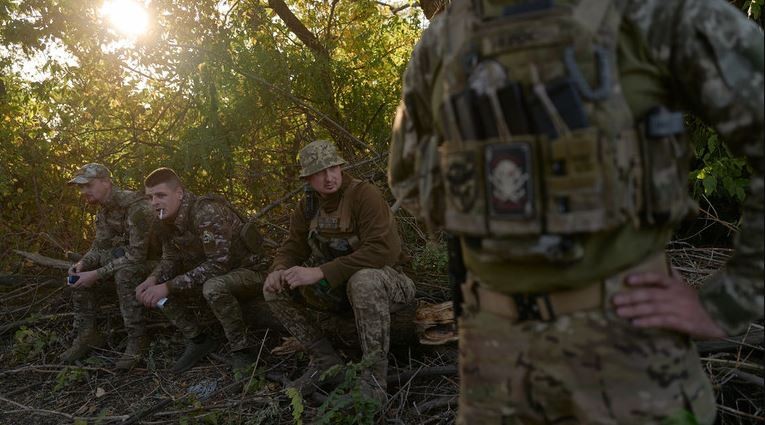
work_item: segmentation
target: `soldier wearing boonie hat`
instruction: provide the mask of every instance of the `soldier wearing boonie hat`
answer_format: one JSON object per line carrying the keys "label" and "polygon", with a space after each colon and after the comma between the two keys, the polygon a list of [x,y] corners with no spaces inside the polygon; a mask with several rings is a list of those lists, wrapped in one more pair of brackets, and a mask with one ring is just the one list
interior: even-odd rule
{"label": "soldier wearing boonie hat", "polygon": [[340,166],[346,163],[332,143],[324,140],[316,140],[299,151],[300,177],[307,182],[306,195],[291,216],[289,236],[277,252],[264,286],[264,295],[274,315],[309,350],[310,362],[304,374],[290,384],[306,396],[320,386],[330,387],[338,383],[337,377],[326,377],[324,372],[343,361],[308,314],[307,308],[335,313],[352,311],[355,317],[365,364],[371,365],[361,373],[359,389],[363,396],[381,403],[385,402],[390,326],[390,312],[414,299],[415,287],[413,281],[395,268],[401,258],[401,242],[389,207],[379,190],[373,185],[356,179],[341,170]]}

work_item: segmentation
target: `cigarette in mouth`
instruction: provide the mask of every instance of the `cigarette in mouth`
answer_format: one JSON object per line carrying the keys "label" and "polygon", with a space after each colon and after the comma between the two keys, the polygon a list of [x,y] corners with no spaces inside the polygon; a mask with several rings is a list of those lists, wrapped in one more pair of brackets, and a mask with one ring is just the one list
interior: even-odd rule
{"label": "cigarette in mouth", "polygon": [[159,218],[161,220],[163,219],[164,215],[164,209],[160,209]]}

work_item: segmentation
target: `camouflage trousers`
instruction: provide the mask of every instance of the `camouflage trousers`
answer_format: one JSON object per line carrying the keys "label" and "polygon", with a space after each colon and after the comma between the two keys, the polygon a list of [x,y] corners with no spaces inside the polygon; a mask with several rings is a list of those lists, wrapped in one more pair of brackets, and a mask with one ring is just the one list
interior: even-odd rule
{"label": "camouflage trousers", "polygon": [[[390,314],[414,300],[415,286],[409,277],[387,266],[380,269],[362,269],[353,274],[346,285],[346,295],[352,309],[361,346],[364,355],[387,355],[390,343]],[[305,346],[323,337],[323,333],[314,321],[307,313],[306,309],[310,307],[293,291],[286,291],[276,294],[264,290],[264,296],[273,314],[285,327],[289,332]]]}
{"label": "camouflage trousers", "polygon": [[113,280],[107,281],[97,281],[92,287],[72,289],[72,295],[75,316],[74,323],[75,330],[79,333],[96,327],[96,318],[98,314],[99,306],[112,299],[116,290],[121,314],[128,336],[134,337],[144,335],[144,306],[135,298],[135,288],[145,279],[149,272],[149,268],[146,264],[136,266],[127,266],[120,268],[115,272]]}
{"label": "camouflage trousers", "polygon": [[[251,346],[252,342],[248,336],[239,301],[262,296],[263,277],[261,273],[248,269],[240,268],[223,275],[214,277],[206,281],[202,288],[201,294],[223,328],[231,351],[240,350]],[[189,305],[194,297],[198,298],[200,294],[192,289],[176,294],[171,294],[162,311],[169,320],[181,331],[185,338],[190,339],[201,334],[203,330]]]}
{"label": "camouflage trousers", "polygon": [[703,371],[694,345],[687,336],[660,330],[641,330],[614,316],[612,312],[599,310],[563,315],[551,322],[529,321],[512,323],[509,319],[472,306],[466,309],[459,322],[460,390],[458,424],[614,424],[658,424],[673,416],[682,417],[684,411],[694,414],[699,424],[713,424],[715,415],[715,401],[711,386]]}

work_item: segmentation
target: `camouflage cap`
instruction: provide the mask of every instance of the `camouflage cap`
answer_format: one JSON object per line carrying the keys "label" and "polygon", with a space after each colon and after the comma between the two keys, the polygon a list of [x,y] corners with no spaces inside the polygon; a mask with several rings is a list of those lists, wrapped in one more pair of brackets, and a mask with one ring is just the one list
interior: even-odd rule
{"label": "camouflage cap", "polygon": [[75,172],[74,177],[66,183],[71,185],[76,184],[86,184],[92,180],[98,178],[111,179],[111,172],[106,166],[96,163],[90,163],[83,166]]}
{"label": "camouflage cap", "polygon": [[300,177],[306,177],[333,166],[345,164],[347,162],[341,157],[340,157],[334,144],[325,140],[316,140],[307,145],[300,151],[298,156],[301,167]]}

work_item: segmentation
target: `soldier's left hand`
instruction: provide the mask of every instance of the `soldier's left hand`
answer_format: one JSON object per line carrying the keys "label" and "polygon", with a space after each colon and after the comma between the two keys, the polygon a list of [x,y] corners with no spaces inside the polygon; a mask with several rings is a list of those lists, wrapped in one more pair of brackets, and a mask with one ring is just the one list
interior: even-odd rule
{"label": "soldier's left hand", "polygon": [[98,281],[98,276],[96,271],[86,271],[75,274],[80,278],[71,286],[77,289],[90,287]]}
{"label": "soldier's left hand", "polygon": [[146,288],[141,294],[140,300],[146,307],[151,308],[155,308],[157,305],[157,303],[160,299],[168,297],[169,291],[166,284],[165,283],[159,284]]}
{"label": "soldier's left hand", "polygon": [[689,286],[676,270],[672,270],[672,276],[650,272],[632,274],[625,281],[632,289],[615,294],[612,299],[616,312],[620,317],[630,320],[634,326],[642,328],[662,328],[687,334],[698,339],[705,339],[722,338],[726,336],[725,332],[715,322],[701,304],[697,291]]}
{"label": "soldier's left hand", "polygon": [[294,289],[300,286],[305,286],[317,283],[320,280],[325,276],[319,267],[306,267],[294,266],[284,271],[283,276],[284,281],[286,282],[290,289]]}

